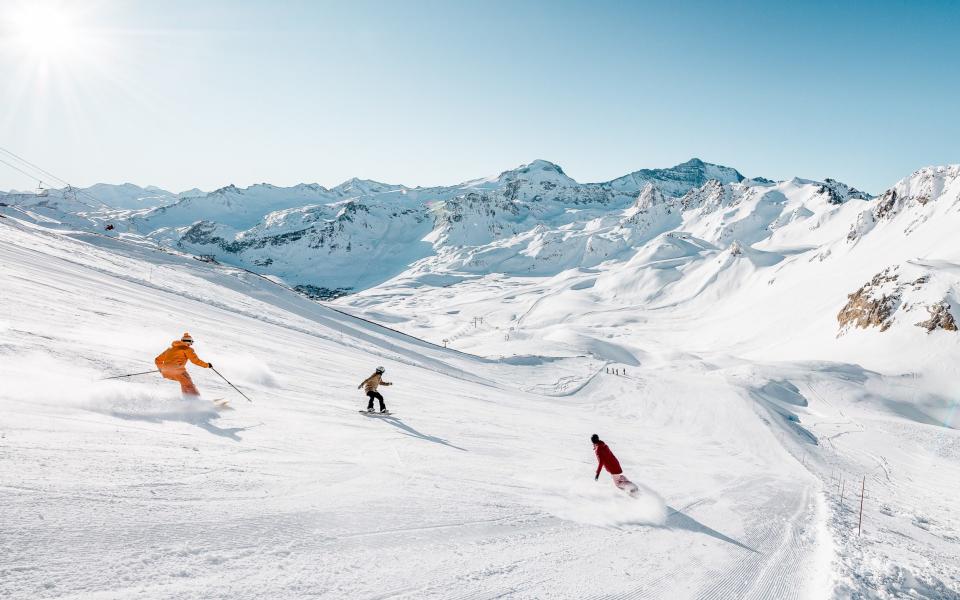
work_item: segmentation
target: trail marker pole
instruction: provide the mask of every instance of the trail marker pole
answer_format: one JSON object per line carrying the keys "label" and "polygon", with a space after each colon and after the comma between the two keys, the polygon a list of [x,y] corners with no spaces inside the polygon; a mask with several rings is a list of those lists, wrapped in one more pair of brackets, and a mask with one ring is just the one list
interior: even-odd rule
{"label": "trail marker pole", "polygon": [[863,505],[865,489],[865,474],[862,481],[861,498],[859,515],[858,528],[858,537],[861,533]]}

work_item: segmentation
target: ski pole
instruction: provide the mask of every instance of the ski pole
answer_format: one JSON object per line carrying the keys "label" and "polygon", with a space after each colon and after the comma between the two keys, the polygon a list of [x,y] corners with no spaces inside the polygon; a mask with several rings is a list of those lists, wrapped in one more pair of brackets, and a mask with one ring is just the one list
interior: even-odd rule
{"label": "ski pole", "polygon": [[211,367],[211,369],[235,390],[251,403],[253,401],[241,391],[233,384],[228,380],[220,373],[215,368]]}
{"label": "ski pole", "polygon": [[125,378],[130,377],[159,372],[155,369],[149,371],[130,374],[114,376],[103,378],[100,380],[109,380],[114,379]]}

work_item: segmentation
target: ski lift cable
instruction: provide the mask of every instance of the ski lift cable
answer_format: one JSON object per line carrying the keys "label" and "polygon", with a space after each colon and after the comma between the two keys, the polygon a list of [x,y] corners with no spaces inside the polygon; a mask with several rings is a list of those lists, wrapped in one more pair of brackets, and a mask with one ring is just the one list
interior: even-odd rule
{"label": "ski lift cable", "polygon": [[[19,166],[6,160],[2,157],[0,157],[0,163],[1,163],[23,174],[33,180],[37,180],[40,189],[43,185],[43,177],[38,177],[36,172],[30,172]],[[68,183],[68,186],[72,188]]]}
{"label": "ski lift cable", "polygon": [[[65,180],[36,165],[7,149],[0,146],[0,151],[18,160],[39,172],[43,174],[65,186],[70,191],[88,198],[102,207],[111,209],[111,206],[82,189],[76,187]],[[0,162],[34,179],[42,180],[42,178],[36,176],[1,158]]]}
{"label": "ski lift cable", "polygon": [[15,165],[8,162],[2,158],[0,158],[0,162],[21,173],[33,180],[40,180],[35,175],[24,170]]}
{"label": "ski lift cable", "polygon": [[55,180],[64,185],[71,185],[66,181],[61,179],[48,171],[13,152],[0,146],[0,151],[5,153],[24,164],[34,169],[48,178]]}

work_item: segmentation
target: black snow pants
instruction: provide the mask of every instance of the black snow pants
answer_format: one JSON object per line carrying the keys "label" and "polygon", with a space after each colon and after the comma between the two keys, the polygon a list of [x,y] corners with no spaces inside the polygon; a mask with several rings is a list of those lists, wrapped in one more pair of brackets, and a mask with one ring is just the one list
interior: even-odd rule
{"label": "black snow pants", "polygon": [[386,411],[384,400],[381,394],[376,391],[368,391],[367,395],[369,399],[367,410],[372,410],[374,406],[374,399],[379,400],[380,411]]}

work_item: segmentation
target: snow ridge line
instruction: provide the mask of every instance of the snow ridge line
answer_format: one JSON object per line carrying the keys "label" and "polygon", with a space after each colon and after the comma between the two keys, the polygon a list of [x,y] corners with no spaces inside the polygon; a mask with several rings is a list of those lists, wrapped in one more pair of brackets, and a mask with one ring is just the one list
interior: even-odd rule
{"label": "snow ridge line", "polygon": [[[176,295],[239,314],[276,326],[326,340],[352,346],[369,353],[391,359],[404,364],[415,364],[420,367],[443,372],[447,375],[494,387],[499,387],[493,382],[476,377],[469,373],[437,359],[424,355],[423,358],[446,366],[447,370],[440,370],[437,365],[431,365],[427,363],[412,363],[404,356],[404,352],[393,344],[385,345],[383,340],[365,340],[370,343],[370,347],[366,347],[349,344],[333,336],[320,335],[314,330],[260,315],[241,313],[229,305],[214,301],[210,298],[201,296],[193,296],[180,292]],[[114,272],[88,264],[75,261],[60,255],[58,259],[70,264],[125,281],[134,284],[149,287],[161,293],[168,294],[173,293],[158,285],[127,275]],[[48,230],[38,230],[49,237],[60,235],[67,237],[76,242],[90,245],[95,248],[102,249],[81,239]],[[393,331],[389,328],[370,321],[344,313],[335,309],[330,309],[334,312],[345,315],[359,321],[365,321],[375,327]],[[435,347],[445,351],[442,347],[398,331],[405,337],[414,339],[426,346]],[[372,336],[373,332],[364,332],[360,329],[355,329],[351,336],[359,340],[366,336]],[[485,362],[495,362],[487,359],[459,352],[473,360]],[[316,318],[298,316],[306,320],[320,325]],[[304,298],[299,293],[291,292],[299,299]],[[392,355],[384,354],[383,350],[392,350]],[[88,234],[87,232],[76,232],[81,237]],[[271,281],[283,289],[290,289],[282,285]],[[261,275],[250,272],[255,276],[269,280]],[[100,236],[113,241],[118,241],[108,236]],[[33,233],[28,229],[19,228],[27,233]],[[175,254],[163,252],[175,256],[180,256]]]}
{"label": "snow ridge line", "polygon": [[[446,347],[398,330],[377,322],[347,312],[323,302],[314,300],[318,304],[330,310],[352,319],[389,331],[434,348],[459,354],[474,359],[490,362],[490,359],[451,348]],[[106,239],[113,242],[136,247],[138,250],[143,248],[139,245],[120,237],[108,236],[95,231],[75,230],[71,236],[69,231],[53,231],[44,228],[35,230],[25,228],[18,220],[14,219],[15,227],[27,232],[40,232],[55,235],[61,235],[76,240],[80,237],[89,235]],[[289,286],[243,267],[232,265],[222,265],[218,263],[216,267],[222,270],[233,269],[247,273],[284,289],[301,298],[301,294]],[[175,250],[157,243],[148,247],[162,253],[183,258],[197,258],[197,255]],[[27,214],[21,209],[15,207],[20,212]]]}

